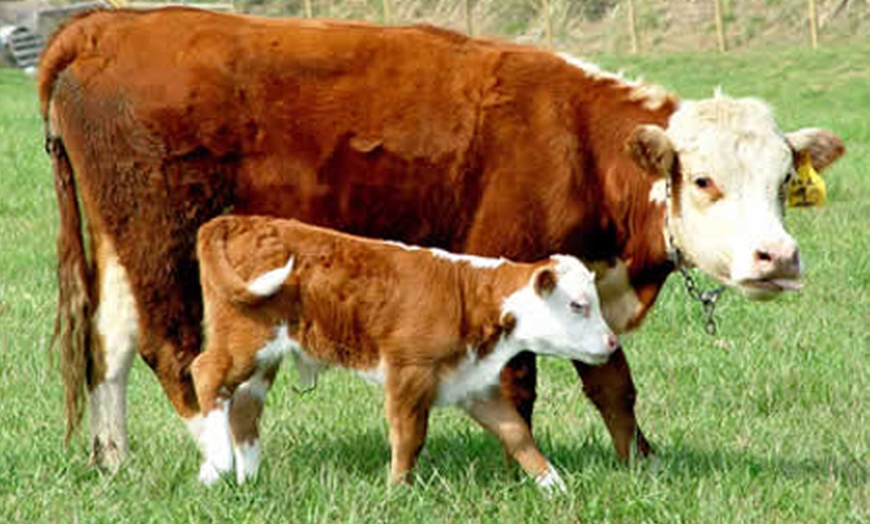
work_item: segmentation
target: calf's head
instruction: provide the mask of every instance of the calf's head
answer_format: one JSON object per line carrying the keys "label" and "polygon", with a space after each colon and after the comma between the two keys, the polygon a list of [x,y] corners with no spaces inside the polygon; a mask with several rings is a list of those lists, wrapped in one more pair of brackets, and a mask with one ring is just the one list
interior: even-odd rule
{"label": "calf's head", "polygon": [[656,176],[663,177],[669,188],[667,202],[666,239],[687,261],[723,283],[738,289],[751,299],[767,299],[778,295],[781,291],[798,287],[802,269],[798,246],[794,238],[787,233],[783,225],[786,185],[796,169],[796,162],[808,155],[817,171],[823,169],[835,161],[844,151],[842,141],[830,132],[818,129],[805,129],[784,135],[778,131],[770,110],[764,103],[754,99],[733,99],[717,94],[713,99],[683,103],[671,117],[667,129],[649,125],[637,128],[627,144],[635,160],[643,169]]}
{"label": "calf's head", "polygon": [[617,338],[603,318],[594,280],[594,275],[578,259],[568,256],[554,255],[548,264],[542,266],[535,271],[528,285],[506,299],[502,309],[503,323],[513,324],[508,335],[512,340],[535,353],[577,360],[594,365],[604,363],[619,346]]}

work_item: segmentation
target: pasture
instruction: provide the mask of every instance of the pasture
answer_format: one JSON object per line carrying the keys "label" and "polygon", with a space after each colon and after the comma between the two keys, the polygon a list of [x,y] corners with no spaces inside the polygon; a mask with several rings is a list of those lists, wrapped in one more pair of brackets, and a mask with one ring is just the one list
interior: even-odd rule
{"label": "pasture", "polygon": [[87,466],[87,438],[79,433],[64,450],[60,374],[48,361],[55,302],[54,236],[58,220],[33,80],[14,70],[0,70],[0,471],[0,522],[867,522],[870,518],[870,181],[870,42],[855,45],[811,50],[781,49],[727,54],[685,54],[650,57],[592,57],[604,67],[664,85],[685,98],[708,96],[717,85],[731,95],[761,96],[772,105],[783,130],[813,125],[832,129],[844,139],[849,152],[827,174],[829,206],[813,210],[788,210],[787,225],[800,244],[806,269],[804,290],[771,303],[748,303],[730,291],[716,310],[720,330],[715,338],[704,334],[700,306],[688,299],[679,276],[673,276],[641,330],[623,339],[637,386],[639,421],[657,451],[657,461],[619,465],[600,417],[584,396],[569,363],[542,360],[534,430],[541,449],[561,471],[570,493],[550,500],[505,465],[497,442],[456,410],[435,411],[414,488],[386,489],[389,453],[381,392],[346,372],[334,371],[322,377],[315,392],[300,396],[291,390],[295,372],[286,366],[266,404],[263,463],[258,481],[240,488],[229,481],[207,489],[197,482],[199,455],[152,374],[139,359],[130,374],[129,421],[132,457],[115,476]]}

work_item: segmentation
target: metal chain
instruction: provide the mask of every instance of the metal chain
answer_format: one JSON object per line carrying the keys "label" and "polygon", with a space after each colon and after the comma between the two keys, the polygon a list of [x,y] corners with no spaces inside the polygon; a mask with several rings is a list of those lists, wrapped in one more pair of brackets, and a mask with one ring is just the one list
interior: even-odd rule
{"label": "metal chain", "polygon": [[714,313],[718,300],[724,291],[726,286],[701,291],[698,286],[694,278],[683,265],[677,265],[678,269],[683,277],[686,290],[690,297],[700,302],[702,306],[705,317],[704,331],[708,334],[714,337],[717,333],[717,326]]}
{"label": "metal chain", "polygon": [[685,288],[691,298],[701,303],[705,317],[704,330],[708,334],[714,337],[717,333],[717,326],[714,314],[718,300],[726,288],[725,286],[702,291],[693,277],[683,263],[684,258],[680,250],[676,245],[670,226],[671,183],[668,177],[666,180],[665,225],[671,250],[670,257],[674,265],[679,271],[683,277]]}

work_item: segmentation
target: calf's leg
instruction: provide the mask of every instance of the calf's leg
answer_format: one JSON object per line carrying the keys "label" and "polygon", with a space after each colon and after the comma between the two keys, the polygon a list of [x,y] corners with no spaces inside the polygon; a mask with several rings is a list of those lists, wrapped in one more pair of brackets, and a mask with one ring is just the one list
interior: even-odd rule
{"label": "calf's leg", "polygon": [[424,444],[427,431],[429,413],[434,399],[435,386],[431,371],[409,367],[394,368],[387,371],[386,392],[386,415],[389,426],[389,435],[391,446],[391,455],[390,484],[410,483],[409,473],[413,468]]}
{"label": "calf's leg", "polygon": [[232,364],[231,357],[222,352],[207,349],[193,361],[190,369],[199,403],[204,415],[201,437],[201,450],[204,456],[199,475],[202,482],[208,485],[214,483],[223,474],[233,469],[233,458],[229,420],[229,399],[222,397],[221,390],[226,387],[226,376]]}
{"label": "calf's leg", "polygon": [[506,453],[515,460],[526,473],[535,479],[538,486],[547,491],[556,490],[563,492],[566,490],[564,483],[555,469],[536,447],[529,427],[511,403],[499,395],[487,400],[476,401],[465,408],[469,415],[488,431],[498,437]]}
{"label": "calf's leg", "polygon": [[260,459],[259,428],[259,420],[262,413],[265,399],[269,389],[274,381],[279,365],[259,367],[250,378],[241,384],[234,392],[230,403],[229,422],[232,435],[232,444],[234,453],[237,483],[242,484],[247,480],[255,477],[258,471]]}
{"label": "calf's leg", "polygon": [[576,361],[572,363],[582,380],[584,392],[599,411],[611,435],[615,449],[620,459],[624,462],[630,459],[632,442],[634,442],[638,455],[646,457],[651,453],[651,447],[637,424],[634,408],[636,396],[636,391],[631,375],[630,369],[622,349],[618,349],[604,365],[592,366]]}

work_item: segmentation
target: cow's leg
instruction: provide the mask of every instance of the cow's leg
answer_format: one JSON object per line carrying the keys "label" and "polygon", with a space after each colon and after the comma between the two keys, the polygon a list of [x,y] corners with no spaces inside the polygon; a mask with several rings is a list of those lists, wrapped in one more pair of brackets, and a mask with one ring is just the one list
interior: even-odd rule
{"label": "cow's leg", "polygon": [[190,370],[201,409],[204,415],[200,437],[201,449],[204,456],[199,475],[200,480],[207,485],[215,482],[221,475],[233,470],[233,454],[231,441],[229,415],[230,399],[225,396],[225,380],[232,364],[231,358],[223,352],[206,350],[191,363]]}
{"label": "cow's leg", "polygon": [[538,486],[547,491],[558,490],[564,492],[566,488],[562,480],[555,469],[536,447],[529,427],[514,407],[512,403],[500,396],[496,396],[491,399],[476,401],[465,407],[470,416],[491,433],[498,437],[506,453],[515,460],[526,473],[535,479]]}
{"label": "cow's leg", "polygon": [[532,416],[534,404],[536,397],[536,379],[537,371],[535,354],[531,352],[522,352],[512,359],[505,367],[500,375],[501,395],[514,406],[529,428],[532,428]]}
{"label": "cow's leg", "polygon": [[258,471],[260,459],[259,428],[259,421],[268,391],[274,381],[279,365],[274,365],[258,369],[251,378],[241,384],[234,392],[230,406],[230,424],[233,440],[236,474],[238,484],[242,484],[248,479],[254,478]]}
{"label": "cow's leg", "polygon": [[426,370],[418,370],[410,366],[401,368],[394,368],[387,371],[386,396],[386,414],[389,426],[389,435],[391,446],[390,484],[410,483],[410,475],[424,444],[427,431],[429,414],[434,398],[435,391],[432,374]]}
{"label": "cow's leg", "polygon": [[129,452],[126,421],[126,391],[128,376],[136,351],[136,341],[138,329],[138,315],[126,270],[120,263],[108,239],[94,239],[97,258],[98,305],[95,317],[97,338],[94,342],[97,346],[92,364],[89,403],[91,446],[91,462],[115,471],[126,458]]}
{"label": "cow's leg", "polygon": [[632,441],[639,456],[648,456],[651,452],[651,447],[637,424],[634,408],[636,393],[628,364],[622,349],[618,349],[604,365],[592,366],[576,361],[572,363],[582,379],[584,392],[599,411],[611,435],[614,446],[620,459],[625,462],[630,458]]}

